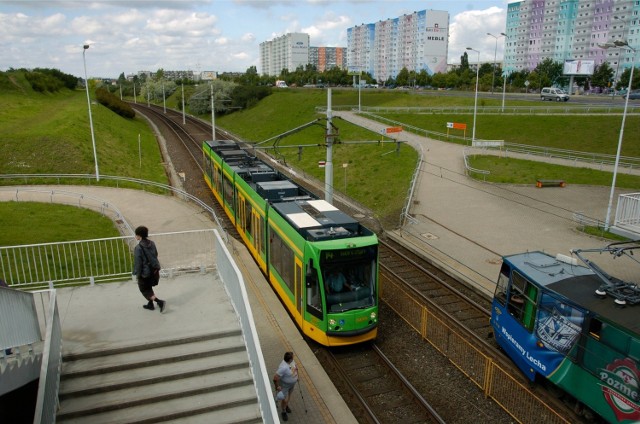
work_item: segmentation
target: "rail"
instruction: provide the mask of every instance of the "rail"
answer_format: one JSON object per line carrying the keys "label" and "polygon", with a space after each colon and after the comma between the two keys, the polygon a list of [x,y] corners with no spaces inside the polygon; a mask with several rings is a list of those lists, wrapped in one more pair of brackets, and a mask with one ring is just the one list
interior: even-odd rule
{"label": "rail", "polygon": [[[616,155],[586,152],[541,146],[536,146],[505,142],[499,144],[489,143],[482,148],[489,152],[498,152],[502,154],[515,153],[533,157],[540,157],[561,159],[570,162],[566,165],[579,166],[583,164],[595,164],[601,166],[601,170],[605,170],[604,167],[612,167],[615,165]],[[386,123],[395,126],[402,126],[404,131],[410,131],[418,135],[440,141],[451,141],[461,144],[471,145],[471,139],[455,135],[450,135],[442,132],[426,130],[406,123],[370,113],[362,113],[373,120]],[[619,159],[618,172],[625,173],[637,173],[640,168],[640,157],[621,156]],[[486,140],[476,140],[476,142],[483,142]]]}
{"label": "rail", "polygon": [[[476,114],[523,115],[590,115],[594,114],[615,115],[622,115],[624,112],[624,104],[616,105],[587,105],[569,104],[565,103],[561,104],[554,103],[544,106],[494,106],[477,106]],[[423,107],[418,106],[412,107],[408,106],[404,107],[367,106],[349,105],[331,105],[334,111],[360,111],[364,113],[403,113],[426,114],[474,114],[474,106]],[[640,113],[640,105],[630,104],[627,111],[627,115]],[[322,113],[326,113],[326,107],[318,106],[315,112]]]}
{"label": "rail", "polygon": [[50,297],[47,311],[45,315],[46,322],[46,326],[42,359],[34,417],[34,424],[46,424],[55,422],[55,417],[58,406],[58,398],[60,379],[60,373],[62,361],[62,331],[60,317],[57,305],[56,290],[49,290]]}
{"label": "rail", "polygon": [[[120,183],[125,183],[143,187],[154,187],[166,193],[170,193],[188,202],[192,202],[207,212],[221,230],[224,228],[219,218],[213,209],[201,200],[185,191],[166,184],[140,179],[127,177],[104,175],[100,175],[101,181],[104,181],[99,185],[104,185],[107,181],[114,182],[116,187],[120,187]],[[5,185],[9,184],[16,185],[17,183],[26,184],[46,184],[46,181],[52,180],[54,184],[62,184],[67,181],[86,180],[86,185],[95,185],[95,175],[89,174],[0,174],[0,180]],[[224,235],[227,243],[229,240],[229,236],[225,231]]]}
{"label": "rail", "polygon": [[400,221],[400,227],[404,226],[407,220],[410,215],[410,211],[419,177],[421,174],[422,165],[424,161],[424,154],[422,149],[422,145],[419,145],[419,155],[411,181],[408,193],[405,204],[401,212]]}
{"label": "rail", "polygon": [[[73,285],[94,284],[98,282],[124,281],[132,278],[133,262],[133,251],[136,241],[133,235],[109,238],[0,247],[0,272],[10,287],[30,290],[34,289],[63,287]],[[162,266],[161,274],[165,276],[173,276],[174,274],[214,269],[213,240],[213,230],[194,230],[190,231],[154,234],[150,235],[158,247],[160,254],[159,259]],[[171,248],[180,245],[180,249]]]}

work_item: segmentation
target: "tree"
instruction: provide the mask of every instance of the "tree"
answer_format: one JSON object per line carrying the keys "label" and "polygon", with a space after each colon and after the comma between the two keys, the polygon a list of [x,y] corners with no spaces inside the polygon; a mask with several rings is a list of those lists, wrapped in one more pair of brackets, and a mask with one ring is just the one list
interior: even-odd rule
{"label": "tree", "polygon": [[404,66],[400,71],[396,77],[396,82],[398,86],[405,86],[409,85],[410,77],[408,69]]}
{"label": "tree", "polygon": [[[620,90],[625,89],[628,87],[631,70],[631,68],[626,68],[622,73],[618,82],[616,85],[616,89]],[[640,69],[635,68],[634,73],[631,90],[640,88]]]}
{"label": "tree", "polygon": [[[534,72],[536,72],[538,79],[536,82],[538,84],[537,87],[544,87],[552,85],[552,83],[556,82],[562,75],[563,69],[563,65],[559,62],[555,62],[550,58],[546,58],[536,66]],[[533,80],[529,82],[533,84]]]}
{"label": "tree", "polygon": [[466,51],[465,51],[461,57],[461,63],[459,68],[458,69],[458,74],[460,74],[469,69],[469,64],[468,55]]}
{"label": "tree", "polygon": [[602,65],[597,65],[591,78],[591,87],[597,87],[606,88],[610,87],[613,81],[614,71],[606,61],[601,64]]}

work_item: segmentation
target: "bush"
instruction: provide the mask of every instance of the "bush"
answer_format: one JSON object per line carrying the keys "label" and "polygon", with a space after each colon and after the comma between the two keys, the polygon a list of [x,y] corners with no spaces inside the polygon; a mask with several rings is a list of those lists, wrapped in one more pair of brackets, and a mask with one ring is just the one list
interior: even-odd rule
{"label": "bush", "polygon": [[103,105],[119,115],[123,117],[131,119],[135,117],[135,112],[132,107],[128,104],[124,102],[117,97],[111,93],[105,87],[101,87],[96,90],[96,97],[99,103]]}

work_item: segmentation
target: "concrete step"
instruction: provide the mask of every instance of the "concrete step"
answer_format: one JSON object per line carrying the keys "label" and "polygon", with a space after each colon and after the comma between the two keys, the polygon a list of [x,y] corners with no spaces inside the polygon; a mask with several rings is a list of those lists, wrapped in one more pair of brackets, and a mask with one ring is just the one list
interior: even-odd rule
{"label": "concrete step", "polygon": [[241,334],[238,332],[226,333],[222,336],[194,339],[190,338],[178,343],[174,340],[124,347],[112,350],[98,351],[80,355],[64,355],[63,360],[61,380],[150,367],[154,367],[171,363],[199,358],[217,356],[244,351],[245,347]]}
{"label": "concrete step", "polygon": [[[85,396],[78,396],[62,400],[58,414],[58,418],[88,416],[92,416],[99,413],[146,405],[151,409],[155,409],[157,404],[174,399],[181,399],[187,403],[191,403],[190,396],[196,396],[207,392],[213,400],[217,397],[222,401],[227,391],[245,389],[242,394],[244,398],[255,397],[255,390],[252,377],[248,369],[243,369],[198,376],[151,384],[143,387],[137,386],[116,390],[105,391]],[[161,373],[161,367],[156,370]]]}
{"label": "concrete step", "polygon": [[[59,416],[55,422],[65,424],[148,424],[160,422],[167,422],[184,423],[188,419],[195,423],[234,423],[238,422],[235,417],[249,416],[249,422],[253,422],[261,416],[254,389],[249,396],[247,386],[216,393],[203,393],[186,398],[163,400],[156,403],[124,408],[112,411],[94,414],[90,416],[72,417],[63,417]],[[208,417],[218,417],[210,421]]]}
{"label": "concrete step", "polygon": [[126,346],[65,356],[62,371],[60,387],[60,406],[57,416],[57,422],[70,423],[78,422],[95,423],[141,423],[177,420],[181,422],[188,417],[197,421],[197,415],[207,415],[206,422],[233,423],[236,418],[247,417],[239,422],[254,422],[261,419],[254,385],[243,340],[238,330],[151,343]]}
{"label": "concrete step", "polygon": [[157,367],[146,367],[135,370],[136,379],[131,381],[131,370],[126,370],[74,378],[66,378],[62,381],[58,397],[61,401],[72,397],[85,396],[110,390],[118,390],[130,387],[139,387],[162,382],[171,381],[198,375],[214,374],[232,370],[249,369],[249,363],[246,356],[238,353],[228,353],[214,358],[210,356],[189,360],[170,363]]}

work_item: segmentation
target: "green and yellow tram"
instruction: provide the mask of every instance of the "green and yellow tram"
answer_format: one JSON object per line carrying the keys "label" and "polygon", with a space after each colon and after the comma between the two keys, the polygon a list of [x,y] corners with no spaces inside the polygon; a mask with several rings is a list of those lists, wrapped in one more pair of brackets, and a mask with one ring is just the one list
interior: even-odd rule
{"label": "green and yellow tram", "polygon": [[205,179],[217,200],[222,206],[254,258],[299,327],[305,335],[323,345],[338,346],[359,343],[375,339],[377,334],[378,308],[378,240],[376,235],[353,218],[289,180],[285,176],[239,147],[236,142],[225,140],[203,142]]}

